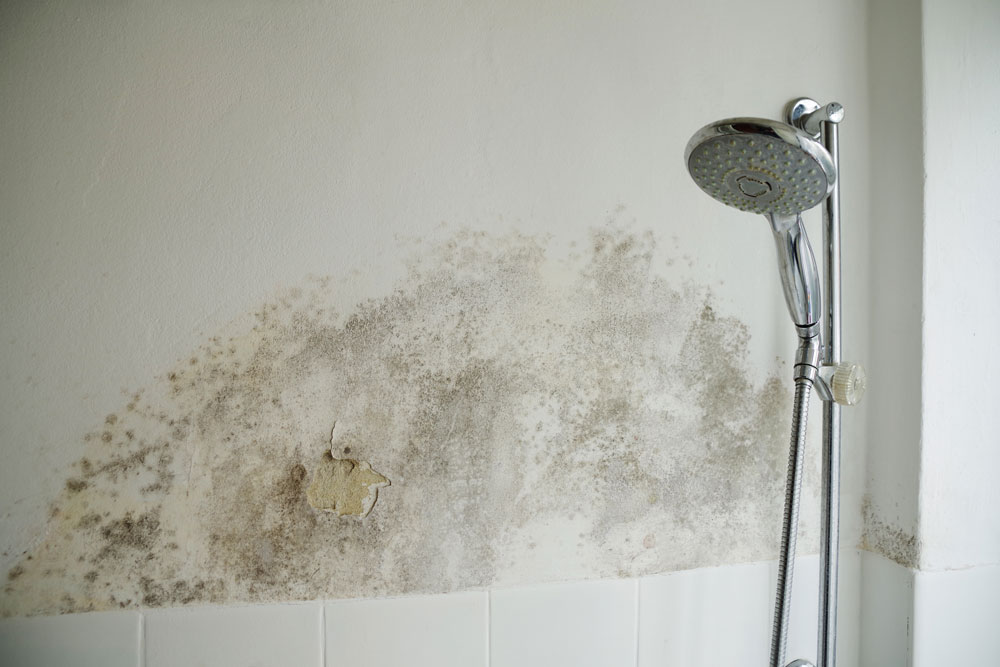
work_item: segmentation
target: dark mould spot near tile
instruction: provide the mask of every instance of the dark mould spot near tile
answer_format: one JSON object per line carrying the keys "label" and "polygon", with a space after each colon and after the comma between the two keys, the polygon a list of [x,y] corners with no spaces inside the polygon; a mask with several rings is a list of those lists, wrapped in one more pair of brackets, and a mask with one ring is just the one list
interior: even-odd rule
{"label": "dark mould spot near tile", "polygon": [[[405,279],[386,294],[349,305],[336,279],[319,278],[276,298],[206,341],[83,437],[84,455],[67,474],[65,488],[55,500],[46,539],[9,571],[0,609],[2,616],[147,606],[275,601],[443,592],[490,585],[642,574],[776,557],[791,397],[789,378],[747,372],[749,331],[741,322],[720,312],[707,287],[669,284],[655,268],[663,259],[651,232],[633,233],[611,224],[592,233],[580,256],[554,260],[543,242],[530,236],[459,231],[446,243],[418,247]],[[369,471],[393,483],[380,492],[376,510],[345,519],[309,505],[309,490],[320,468],[344,477]],[[806,520],[799,543],[808,550],[816,531]]]}
{"label": "dark mould spot near tile", "polygon": [[122,518],[110,521],[101,527],[100,534],[104,544],[96,559],[115,558],[121,557],[126,550],[136,550],[148,552],[152,549],[159,537],[161,532],[159,516],[159,512],[154,510],[135,517],[131,512],[126,512]]}
{"label": "dark mould spot near tile", "polygon": [[863,529],[861,547],[869,551],[880,554],[902,566],[913,569],[919,568],[919,543],[913,532],[905,530],[886,521],[877,510],[870,496],[866,494],[862,502]]}
{"label": "dark mould spot near tile", "polygon": [[219,583],[212,584],[201,579],[190,582],[185,580],[155,581],[147,576],[140,579],[141,601],[142,606],[154,607],[182,605],[213,600],[218,593]]}

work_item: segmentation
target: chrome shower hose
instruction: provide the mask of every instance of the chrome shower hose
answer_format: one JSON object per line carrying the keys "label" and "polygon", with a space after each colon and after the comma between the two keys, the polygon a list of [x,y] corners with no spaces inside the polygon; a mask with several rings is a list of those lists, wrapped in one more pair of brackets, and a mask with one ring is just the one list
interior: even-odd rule
{"label": "chrome shower hose", "polygon": [[797,378],[796,382],[790,448],[786,486],[781,550],[779,560],[778,581],[775,606],[769,667],[784,667],[792,591],[792,583],[795,555],[806,436],[809,399],[813,382],[807,378]]}

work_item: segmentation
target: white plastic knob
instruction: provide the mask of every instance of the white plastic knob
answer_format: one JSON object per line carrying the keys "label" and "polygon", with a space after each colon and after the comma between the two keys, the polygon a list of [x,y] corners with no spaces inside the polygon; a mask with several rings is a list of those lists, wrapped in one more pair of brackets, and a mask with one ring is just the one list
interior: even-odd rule
{"label": "white plastic knob", "polygon": [[830,385],[834,401],[841,405],[853,406],[859,403],[866,390],[867,384],[865,368],[859,363],[853,362],[843,362],[838,364],[833,374]]}

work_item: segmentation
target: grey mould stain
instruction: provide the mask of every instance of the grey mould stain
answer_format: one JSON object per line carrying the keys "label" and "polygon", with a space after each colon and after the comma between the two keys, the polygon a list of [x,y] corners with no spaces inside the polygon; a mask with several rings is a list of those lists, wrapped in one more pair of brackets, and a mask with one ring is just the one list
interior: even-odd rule
{"label": "grey mould stain", "polygon": [[917,538],[913,533],[891,525],[881,518],[881,513],[877,511],[870,496],[865,494],[862,503],[863,531],[861,545],[866,550],[880,554],[902,566],[913,569],[918,568],[919,546]]}
{"label": "grey mould stain", "polygon": [[[542,242],[526,236],[460,232],[446,245],[421,253],[396,291],[341,313],[329,307],[332,281],[316,281],[261,307],[252,326],[231,337],[214,337],[91,432],[54,505],[45,540],[7,573],[0,604],[3,616],[148,606],[357,597],[450,591],[491,585],[640,574],[776,557],[791,397],[786,377],[755,383],[745,373],[749,332],[741,322],[718,315],[706,288],[675,288],[651,272],[653,236],[607,229],[593,232],[585,255],[573,263],[549,259]],[[313,508],[341,502],[351,518]],[[816,541],[814,526],[806,524],[801,542],[807,548]],[[380,479],[391,480],[369,514]]]}

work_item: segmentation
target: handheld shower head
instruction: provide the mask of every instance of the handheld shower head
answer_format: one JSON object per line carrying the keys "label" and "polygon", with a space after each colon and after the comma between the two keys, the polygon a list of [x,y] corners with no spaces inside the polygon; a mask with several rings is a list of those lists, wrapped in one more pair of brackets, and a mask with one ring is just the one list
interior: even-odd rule
{"label": "handheld shower head", "polygon": [[800,217],[801,212],[816,206],[832,191],[837,176],[832,157],[822,145],[805,133],[781,122],[754,118],[731,118],[707,125],[692,136],[686,148],[685,160],[692,177],[700,188],[718,201],[743,211],[762,214],[769,219],[774,233],[783,288],[788,308],[801,336],[805,338],[817,335],[821,311],[818,269]]}
{"label": "handheld shower head", "polygon": [[697,132],[688,143],[685,158],[690,173],[700,188],[715,199],[740,210],[767,215],[793,216],[820,203],[832,190],[837,175],[832,158],[822,145],[803,132],[789,125],[771,120],[751,118],[732,118],[708,125]]}

